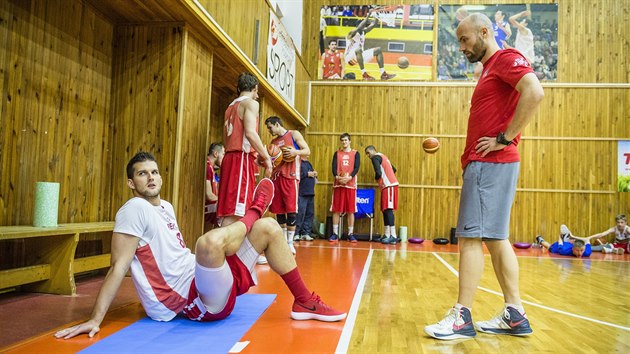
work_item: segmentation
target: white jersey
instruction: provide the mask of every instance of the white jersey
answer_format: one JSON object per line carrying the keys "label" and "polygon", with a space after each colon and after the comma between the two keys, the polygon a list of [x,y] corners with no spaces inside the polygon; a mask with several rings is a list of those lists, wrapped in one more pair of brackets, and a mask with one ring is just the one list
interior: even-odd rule
{"label": "white jersey", "polygon": [[626,225],[626,226],[623,232],[620,232],[616,226],[608,230],[608,233],[615,233],[615,242],[628,242],[630,239],[630,226]]}
{"label": "white jersey", "polygon": [[365,32],[356,32],[354,36],[350,38],[345,50],[344,55],[347,62],[355,58],[356,58],[356,50],[358,49],[363,50],[365,41]]}
{"label": "white jersey", "polygon": [[117,213],[115,223],[114,232],[126,234],[138,237],[140,241],[131,264],[131,275],[141,302],[146,312],[153,320],[168,321],[175,317],[185,306],[196,265],[195,257],[186,246],[177,224],[173,207],[169,202],[162,200],[160,206],[154,206],[144,199],[136,197],[126,202]]}
{"label": "white jersey", "polygon": [[531,64],[535,58],[534,47],[534,39],[532,31],[528,28],[524,28],[527,33],[526,35],[521,34],[521,29],[517,30],[517,33],[515,41],[515,48],[522,53]]}

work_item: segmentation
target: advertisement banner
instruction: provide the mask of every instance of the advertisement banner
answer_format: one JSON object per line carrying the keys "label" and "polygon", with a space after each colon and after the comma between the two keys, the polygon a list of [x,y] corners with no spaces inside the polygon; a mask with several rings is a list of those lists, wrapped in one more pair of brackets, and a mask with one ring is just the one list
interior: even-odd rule
{"label": "advertisement banner", "polygon": [[630,192],[630,141],[618,141],[618,180],[617,184],[618,188],[618,192]]}
{"label": "advertisement banner", "polygon": [[268,42],[267,65],[267,78],[270,83],[292,107],[294,104],[296,55],[293,43],[287,31],[280,21],[272,11],[270,11],[270,27]]}

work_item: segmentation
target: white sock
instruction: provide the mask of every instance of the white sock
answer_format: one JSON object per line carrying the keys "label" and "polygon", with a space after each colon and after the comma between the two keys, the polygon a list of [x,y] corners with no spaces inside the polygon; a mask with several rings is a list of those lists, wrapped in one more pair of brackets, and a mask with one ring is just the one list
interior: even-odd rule
{"label": "white sock", "polygon": [[366,70],[365,69],[361,69],[362,74],[365,74],[366,72]]}
{"label": "white sock", "polygon": [[458,303],[457,302],[454,306],[455,309],[457,310],[461,310],[463,308],[467,308],[472,314],[472,308],[468,308]]}
{"label": "white sock", "polygon": [[348,235],[349,235],[353,234],[353,227],[348,227]]}
{"label": "white sock", "polygon": [[288,242],[289,238],[288,240],[288,235],[287,228],[282,228],[283,232],[283,235],[286,241],[287,240]]}
{"label": "white sock", "polygon": [[390,230],[391,236],[396,237],[397,237],[396,232],[395,226],[391,225],[393,226],[390,226]]}
{"label": "white sock", "polygon": [[288,242],[289,243],[293,243],[294,241],[295,230],[289,230],[287,231],[288,239],[287,238]]}
{"label": "white sock", "polygon": [[380,72],[382,75],[385,71],[385,68],[383,67],[384,68],[380,68]]}
{"label": "white sock", "polygon": [[339,227],[339,225],[337,224],[335,225],[334,223],[333,228],[333,234],[338,235]]}
{"label": "white sock", "polygon": [[390,237],[390,226],[385,226],[385,231],[384,236],[386,237]]}

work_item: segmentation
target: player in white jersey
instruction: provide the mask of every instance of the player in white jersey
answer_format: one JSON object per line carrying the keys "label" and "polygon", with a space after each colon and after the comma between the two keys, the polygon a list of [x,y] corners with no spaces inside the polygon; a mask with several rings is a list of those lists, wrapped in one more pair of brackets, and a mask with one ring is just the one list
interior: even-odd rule
{"label": "player in white jersey", "polygon": [[[511,25],[517,28],[517,33],[515,41],[514,47],[522,53],[530,63],[530,64],[534,64],[535,57],[534,46],[534,37],[532,31],[528,27],[528,21],[527,17],[531,15],[531,11],[523,11],[510,17],[509,21]],[[524,18],[519,21],[520,18]]]}
{"label": "player in white jersey", "polygon": [[301,280],[295,261],[276,221],[271,218],[261,218],[271,202],[274,191],[273,182],[267,178],[262,179],[255,190],[251,205],[243,217],[229,225],[211,230],[198,239],[194,254],[187,248],[178,226],[172,205],[160,198],[162,179],[155,158],[149,152],[139,152],[127,164],[128,185],[134,196],[118,211],[112,239],[111,266],[99,292],[90,320],[83,323],[57,332],[55,337],[67,339],[86,332],[91,337],[100,331],[99,327],[129,268],[141,302],[149,317],[158,321],[169,321],[180,313],[195,321],[211,321],[227,318],[234,308],[236,296],[244,293],[256,283],[255,265],[260,253],[265,251],[270,265],[283,279],[295,297],[291,317],[296,320],[340,321],[347,315],[325,305],[316,294],[309,291]]}
{"label": "player in white jersey", "polygon": [[387,74],[384,68],[384,59],[382,51],[380,47],[377,47],[366,50],[364,49],[365,41],[365,34],[374,28],[377,23],[377,19],[369,20],[373,10],[370,11],[363,21],[347,35],[347,44],[344,55],[346,63],[353,65],[358,64],[361,70],[363,79],[366,80],[375,80],[375,78],[368,74],[365,68],[365,63],[370,62],[375,56],[381,75],[381,80],[388,80],[394,78],[396,74]]}

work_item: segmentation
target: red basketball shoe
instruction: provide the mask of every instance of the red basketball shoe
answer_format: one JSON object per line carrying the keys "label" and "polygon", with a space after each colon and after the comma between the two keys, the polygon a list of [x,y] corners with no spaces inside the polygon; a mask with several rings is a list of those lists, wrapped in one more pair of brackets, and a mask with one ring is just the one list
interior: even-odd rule
{"label": "red basketball shoe", "polygon": [[371,76],[366,72],[362,74],[362,76],[363,80],[372,81],[376,80],[375,79],[375,78]]}
{"label": "red basketball shoe", "polygon": [[274,197],[274,186],[272,181],[268,178],[263,178],[258,184],[255,189],[253,195],[252,203],[249,209],[253,209],[259,211],[261,216],[265,214]]}
{"label": "red basketball shoe", "polygon": [[342,320],[346,318],[346,314],[338,311],[330,307],[323,302],[318,295],[313,292],[310,299],[304,303],[300,302],[296,299],[293,304],[291,315],[291,318],[295,320],[315,320],[329,322],[333,322]]}

